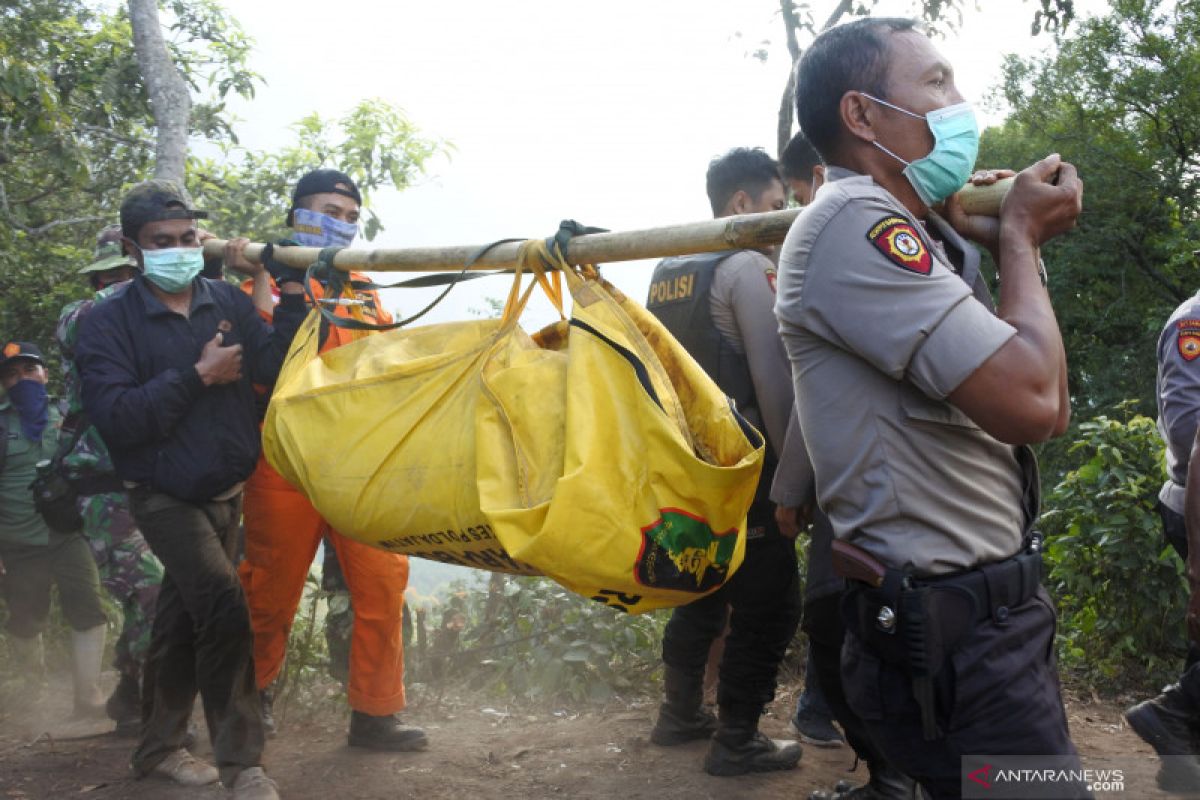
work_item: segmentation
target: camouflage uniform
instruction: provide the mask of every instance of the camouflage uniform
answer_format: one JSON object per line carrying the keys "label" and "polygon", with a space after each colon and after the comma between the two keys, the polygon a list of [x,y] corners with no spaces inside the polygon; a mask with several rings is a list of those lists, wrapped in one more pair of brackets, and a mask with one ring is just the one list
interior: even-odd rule
{"label": "camouflage uniform", "polygon": [[[163,574],[162,565],[152,553],[133,520],[125,492],[106,492],[78,497],[78,503],[84,523],[83,532],[95,559],[103,586],[120,605],[123,615],[123,628],[114,648],[116,668],[120,674],[138,680],[149,647],[152,621]],[[118,287],[110,286],[96,293],[93,298],[74,302],[63,308],[55,334],[64,358],[66,392],[71,416],[82,411],[79,378],[73,361],[74,347],[83,316],[96,304],[111,294]],[[107,449],[95,428],[90,425],[64,463],[72,479],[111,475],[113,468]]]}

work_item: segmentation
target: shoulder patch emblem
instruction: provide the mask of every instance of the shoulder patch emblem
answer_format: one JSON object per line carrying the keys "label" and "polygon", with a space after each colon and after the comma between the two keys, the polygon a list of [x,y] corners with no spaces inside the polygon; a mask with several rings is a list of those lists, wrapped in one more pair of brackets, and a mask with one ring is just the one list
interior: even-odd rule
{"label": "shoulder patch emblem", "polygon": [[932,268],[931,255],[918,234],[908,220],[899,216],[888,216],[877,222],[867,233],[867,237],[884,256],[901,268],[922,275],[929,275]]}
{"label": "shoulder patch emblem", "polygon": [[1200,356],[1200,319],[1182,319],[1177,324],[1177,348],[1182,358],[1186,361],[1192,361]]}
{"label": "shoulder patch emblem", "polygon": [[766,280],[773,294],[777,293],[777,271],[774,269],[766,269],[764,272]]}

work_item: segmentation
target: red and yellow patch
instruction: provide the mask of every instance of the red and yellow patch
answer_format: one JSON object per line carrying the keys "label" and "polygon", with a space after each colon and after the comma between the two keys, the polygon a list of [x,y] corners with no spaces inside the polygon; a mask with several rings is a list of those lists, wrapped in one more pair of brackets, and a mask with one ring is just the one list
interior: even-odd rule
{"label": "red and yellow patch", "polygon": [[1177,347],[1180,354],[1183,359],[1190,362],[1200,356],[1200,319],[1182,319],[1177,324]]}
{"label": "red and yellow patch", "polygon": [[765,274],[766,280],[773,294],[777,292],[777,274],[775,269],[765,269]]}
{"label": "red and yellow patch", "polygon": [[10,342],[5,345],[3,352],[4,358],[10,358],[20,354],[20,346],[14,342]]}
{"label": "red and yellow patch", "polygon": [[873,225],[867,234],[867,238],[892,262],[904,269],[922,275],[930,274],[932,266],[932,258],[918,233],[909,221],[900,216],[887,216]]}

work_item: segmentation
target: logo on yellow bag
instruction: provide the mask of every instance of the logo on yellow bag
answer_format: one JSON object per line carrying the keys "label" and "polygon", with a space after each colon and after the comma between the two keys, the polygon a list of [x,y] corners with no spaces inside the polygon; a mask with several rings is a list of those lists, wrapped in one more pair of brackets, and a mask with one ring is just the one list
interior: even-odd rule
{"label": "logo on yellow bag", "polygon": [[726,579],[737,541],[736,528],[720,533],[715,532],[703,518],[676,508],[660,509],[661,518],[641,530],[643,541],[635,568],[635,578],[640,584],[665,589],[696,592],[705,592],[722,584]]}

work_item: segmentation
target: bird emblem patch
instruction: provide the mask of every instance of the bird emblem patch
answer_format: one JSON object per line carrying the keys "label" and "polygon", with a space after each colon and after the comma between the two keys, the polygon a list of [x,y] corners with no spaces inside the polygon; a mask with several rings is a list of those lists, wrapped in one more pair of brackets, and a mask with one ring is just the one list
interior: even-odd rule
{"label": "bird emblem patch", "polygon": [[1200,354],[1200,319],[1182,319],[1177,324],[1177,348],[1182,358],[1189,362],[1195,360]]}
{"label": "bird emblem patch", "polygon": [[909,221],[899,216],[887,216],[873,225],[867,234],[867,238],[891,261],[901,268],[922,275],[930,274],[932,263],[931,255],[918,234]]}

